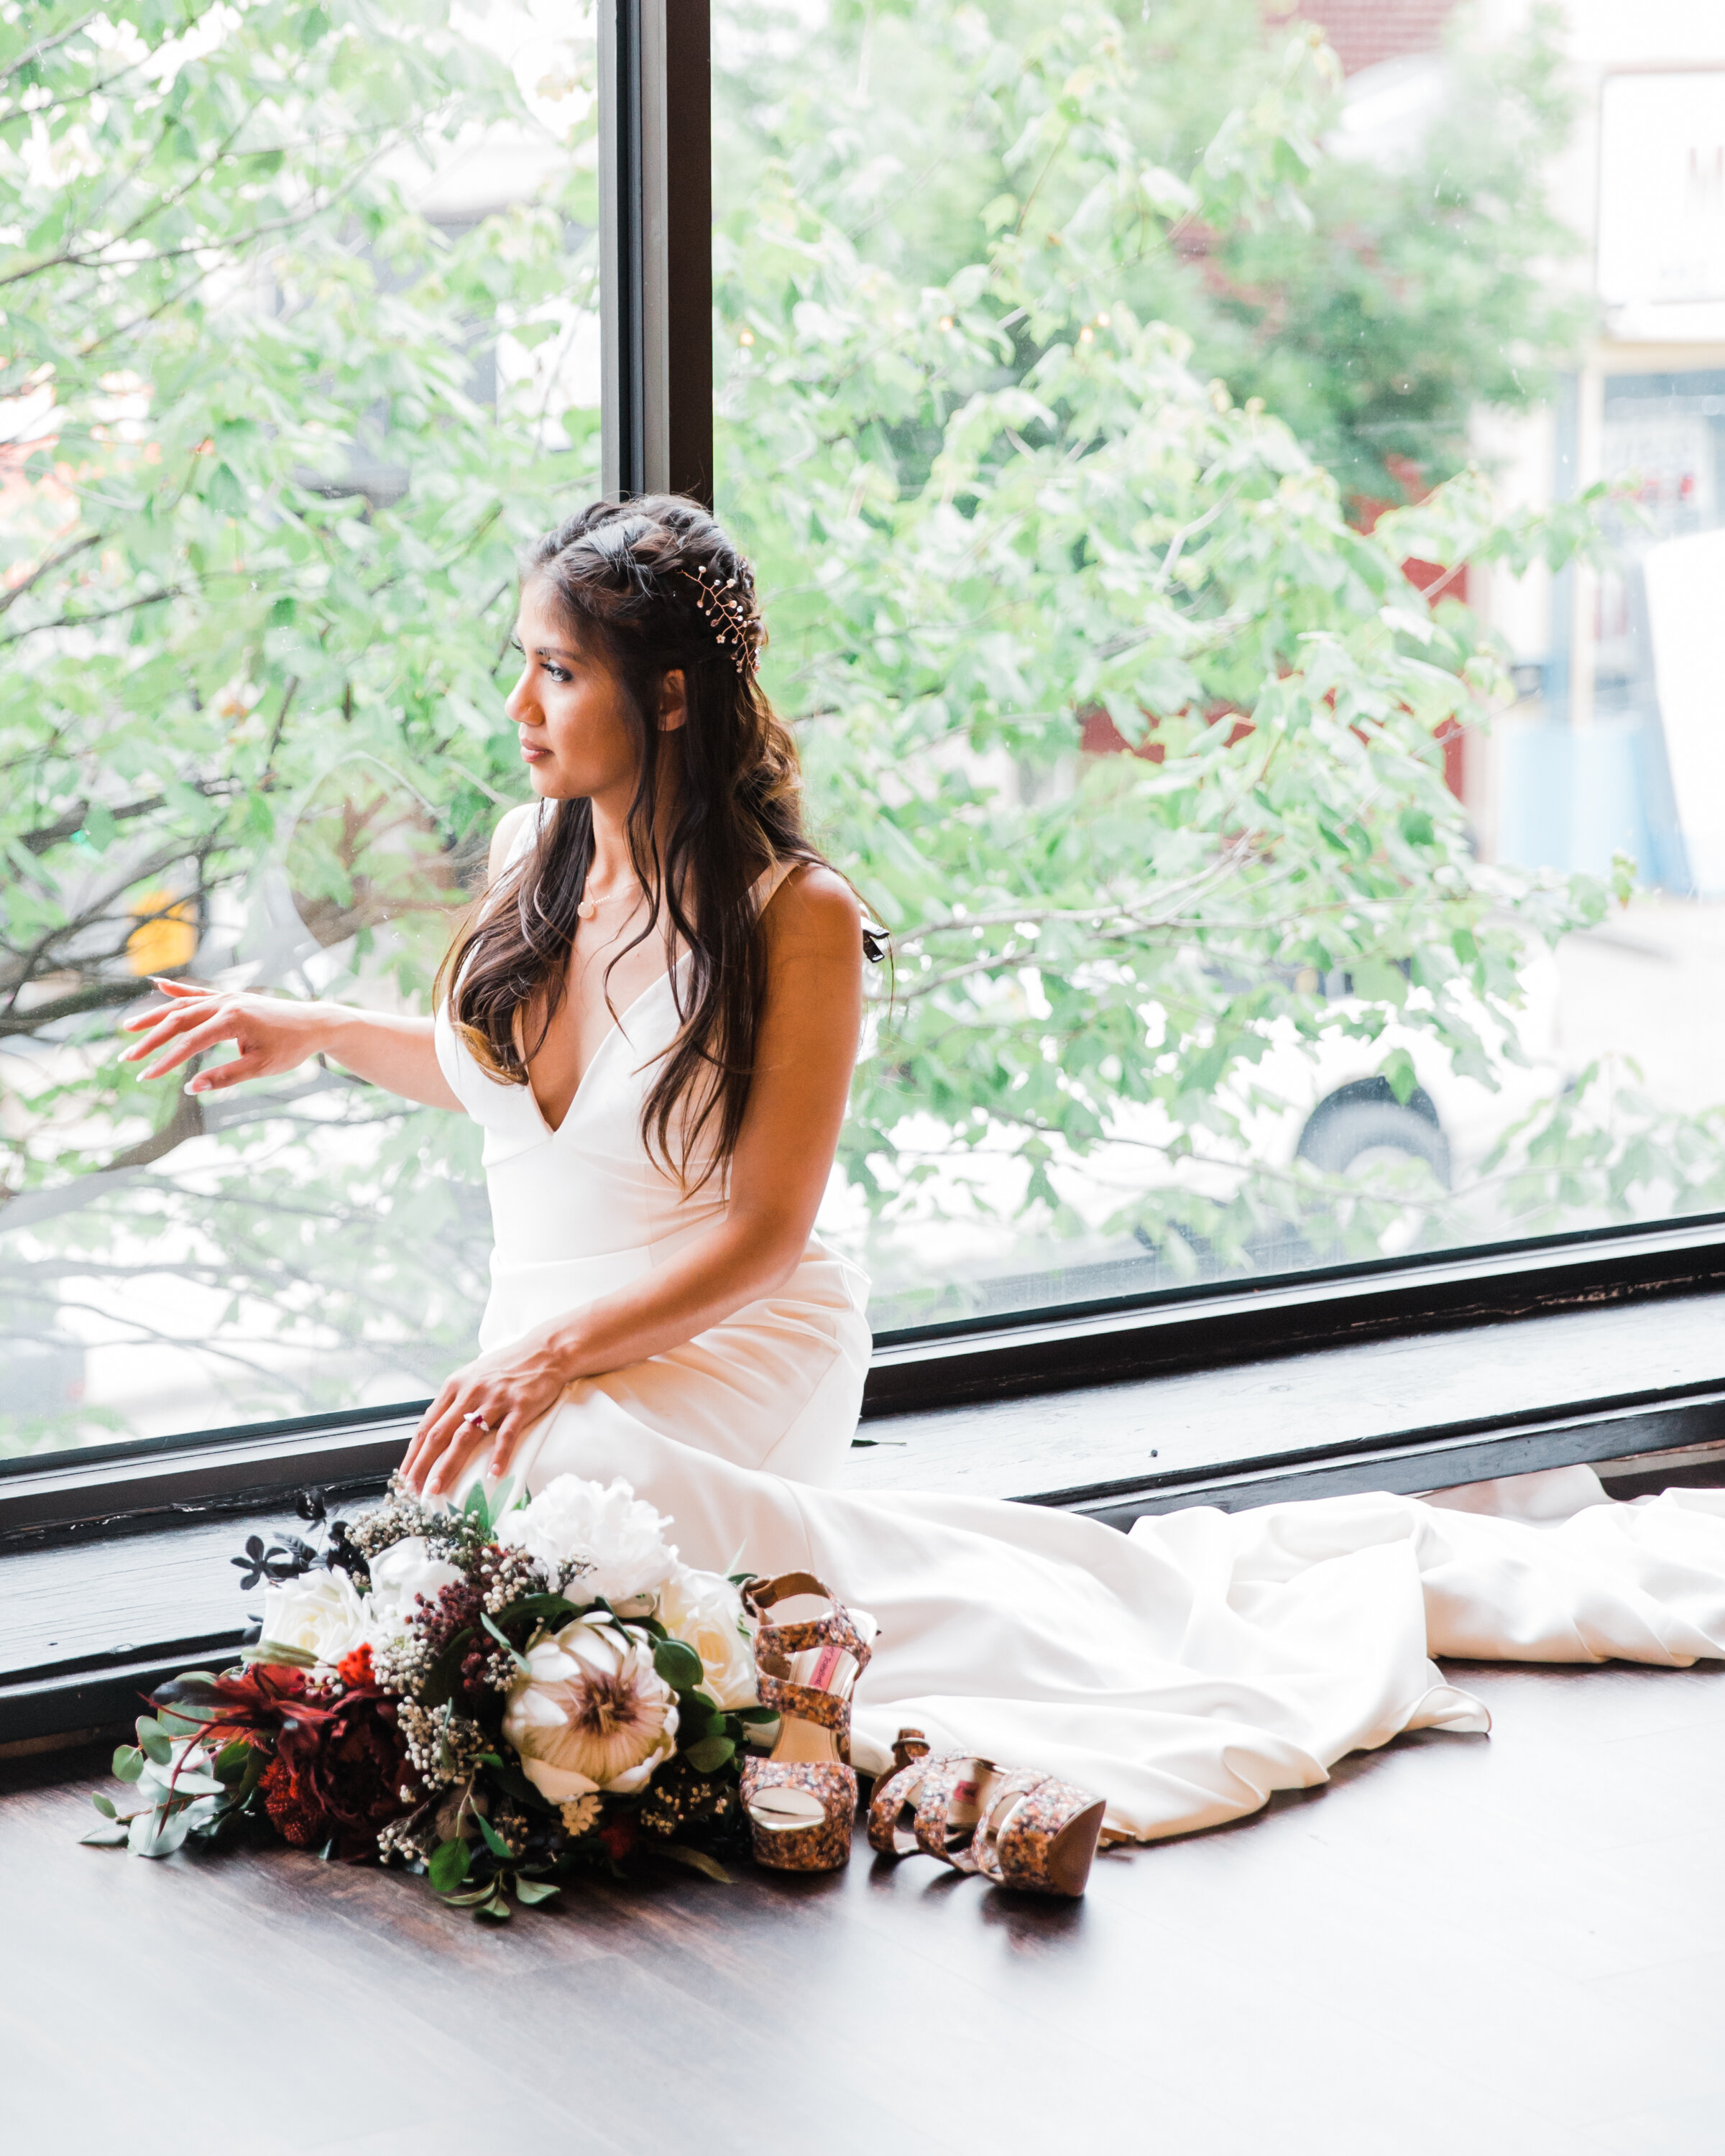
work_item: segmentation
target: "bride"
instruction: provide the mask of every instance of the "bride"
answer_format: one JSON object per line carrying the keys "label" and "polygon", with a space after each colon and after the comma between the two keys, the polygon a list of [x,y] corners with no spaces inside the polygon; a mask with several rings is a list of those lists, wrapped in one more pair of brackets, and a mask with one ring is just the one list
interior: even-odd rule
{"label": "bride", "polygon": [[496,1237],[479,1356],[446,1380],[412,1441],[404,1472],[428,1494],[456,1496],[476,1476],[624,1478],[673,1517],[685,1558],[706,1568],[811,1573],[873,1613],[880,1630],[854,1702],[859,1761],[878,1768],[901,1724],[948,1750],[1046,1771],[1103,1794],[1112,1833],[1142,1840],[1232,1820],[1407,1728],[1484,1729],[1484,1709],[1443,1679],[1430,1656],[1681,1664],[1725,1652],[1725,1492],[1676,1491],[1634,1507],[1608,1502],[1589,1470],[1533,1479],[1554,1517],[1507,1517],[1465,1494],[1430,1503],[1384,1494],[1280,1504],[1234,1516],[1205,1507],[1138,1522],[1129,1535],[1055,1509],[943,1496],[854,1496],[832,1488],[855,1426],[870,1345],[863,1278],[812,1232],[833,1159],[862,1018],[859,905],[803,832],[794,748],[755,678],[761,629],[749,568],[710,516],[685,500],[593,505],[541,541],[525,567],[516,631],[522,670],[506,704],[536,798],[499,823],[485,893],[442,968],[434,1021],[162,982],[168,1004],[130,1022],[156,1075],[228,1041],[238,1053],[190,1079],[190,1091],[213,1092],[327,1053],[363,1079],[480,1122]]}

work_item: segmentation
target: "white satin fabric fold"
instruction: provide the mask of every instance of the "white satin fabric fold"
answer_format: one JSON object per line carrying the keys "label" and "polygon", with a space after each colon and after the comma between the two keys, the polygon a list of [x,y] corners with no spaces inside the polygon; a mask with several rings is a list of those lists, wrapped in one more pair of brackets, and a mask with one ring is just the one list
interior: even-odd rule
{"label": "white satin fabric fold", "polygon": [[[833,1489],[855,1425],[870,1346],[861,1276],[814,1239],[787,1286],[674,1352],[574,1386],[527,1440],[513,1470],[536,1489],[560,1472],[627,1480],[673,1518],[684,1558],[710,1569],[812,1570],[880,1620],[881,1633],[857,1699],[858,1732],[879,1748],[911,1722],[935,1743],[1060,1774],[1105,1795],[1112,1831],[1143,1839],[1215,1825],[1255,1810],[1274,1790],[1320,1784],[1336,1759],[1414,1728],[1484,1732],[1485,1711],[1435,1669],[1433,1655],[1584,1663],[1614,1656],[1673,1666],[1725,1653],[1725,1493],[1676,1491],[1630,1507],[1609,1502],[1590,1471],[1574,1468],[1420,1500],[1370,1494],[1228,1513],[1202,1507],[1139,1522],[1128,1536],[1056,1509],[947,1496],[859,1496]],[[489,1348],[652,1269],[722,1214],[722,1182],[691,1199],[642,1147],[639,1118],[652,1065],[676,1032],[675,988],[668,976],[630,1007],[595,1058],[561,1127],[551,1132],[527,1091],[487,1079],[440,1012],[438,1053],[457,1096],[483,1125],[497,1240],[483,1340]]]}
{"label": "white satin fabric fold", "polygon": [[1106,1796],[1110,1831],[1143,1840],[1217,1825],[1257,1810],[1275,1790],[1321,1784],[1337,1759],[1416,1728],[1482,1733],[1490,1723],[1480,1703],[1445,1681],[1432,1656],[1588,1663],[1616,1657],[1676,1667],[1725,1653],[1725,1492],[1676,1491],[1630,1507],[1601,1502],[1546,1526],[1379,1494],[1276,1505],[1233,1515],[1201,1507],[1140,1521],[1128,1535],[1056,1509],[960,1497],[853,1495],[750,1470],[646,1429],[610,1402],[589,1395],[557,1409],[534,1440],[528,1479],[535,1487],[557,1472],[628,1478],[674,1517],[685,1558],[701,1566],[812,1570],[876,1616],[882,1629],[857,1700],[858,1731],[881,1748],[907,1722],[948,1746],[1060,1774]]}

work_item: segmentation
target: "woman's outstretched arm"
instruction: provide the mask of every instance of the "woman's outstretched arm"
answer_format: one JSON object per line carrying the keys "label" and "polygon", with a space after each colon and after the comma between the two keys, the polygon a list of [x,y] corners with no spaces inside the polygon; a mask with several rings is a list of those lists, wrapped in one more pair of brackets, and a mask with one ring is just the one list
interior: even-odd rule
{"label": "woman's outstretched arm", "polygon": [[[306,1002],[261,994],[223,993],[196,983],[162,980],[155,983],[167,1002],[121,1023],[123,1030],[143,1033],[143,1038],[123,1052],[122,1060],[156,1059],[141,1075],[151,1079],[165,1075],[226,1040],[235,1045],[235,1056],[191,1078],[187,1091],[201,1095],[290,1070],[315,1055],[326,1054],[361,1078],[422,1104],[456,1110],[462,1105],[445,1081],[436,1058],[432,1019],[369,1013],[332,1002]],[[488,882],[500,871],[521,818],[532,812],[531,803],[501,819],[492,842]]]}
{"label": "woman's outstretched arm", "polygon": [[[483,1452],[488,1474],[505,1473],[518,1444],[572,1380],[625,1367],[676,1347],[785,1284],[802,1257],[830,1174],[861,1029],[861,921],[855,896],[831,870],[809,867],[788,878],[764,914],[768,977],[752,1086],[732,1168],[726,1217],[653,1273],[473,1362],[448,1379],[423,1421],[403,1466],[409,1481],[431,1493],[447,1491]],[[478,1414],[490,1431],[463,1419]]]}

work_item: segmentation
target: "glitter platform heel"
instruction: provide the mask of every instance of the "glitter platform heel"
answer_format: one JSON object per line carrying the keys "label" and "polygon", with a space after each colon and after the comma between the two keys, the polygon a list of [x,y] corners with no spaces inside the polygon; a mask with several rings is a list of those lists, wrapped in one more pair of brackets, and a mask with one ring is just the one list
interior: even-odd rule
{"label": "glitter platform heel", "polygon": [[868,1833],[870,1845],[880,1855],[897,1857],[921,1852],[1009,1888],[1075,1898],[1084,1893],[1103,1824],[1106,1803],[1079,1787],[1044,1773],[999,1768],[992,1761],[968,1755],[934,1756],[921,1730],[901,1729],[893,1749],[896,1771],[878,1782],[870,1807]]}
{"label": "glitter platform heel", "polygon": [[[749,1614],[757,1620],[755,1650],[758,1699],[781,1714],[781,1730],[771,1756],[745,1762],[740,1796],[751,1824],[755,1860],[768,1868],[809,1871],[836,1871],[849,1861],[857,1799],[856,1776],[850,1763],[850,1701],[856,1683],[870,1657],[875,1621],[865,1612],[848,1610],[812,1573],[795,1573],[752,1583],[743,1595]],[[825,1603],[826,1614],[783,1622],[768,1622],[765,1611],[804,1599]]]}

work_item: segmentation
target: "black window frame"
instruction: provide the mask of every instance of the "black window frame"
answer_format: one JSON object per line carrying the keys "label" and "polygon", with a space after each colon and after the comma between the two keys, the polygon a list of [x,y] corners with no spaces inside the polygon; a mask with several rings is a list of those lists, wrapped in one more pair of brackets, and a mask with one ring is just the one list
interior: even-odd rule
{"label": "black window frame", "polygon": [[[1672,1295],[1725,1294],[1725,1213],[1234,1281],[1112,1296],[998,1317],[952,1320],[879,1334],[863,1407],[868,1419],[1237,1363],[1355,1342]],[[599,0],[603,485],[610,493],[684,492],[711,506],[714,490],[710,0]],[[388,1474],[424,1400],[0,1460],[0,1547],[277,1502],[300,1489],[374,1486]],[[1718,1387],[1692,1387],[1654,1409],[1640,1394],[1588,1404],[1594,1435],[1579,1440],[1575,1407],[1554,1391],[1552,1415],[1568,1418],[1541,1452],[1538,1415],[1476,1430],[1480,1445],[1512,1444],[1517,1468],[1717,1440],[1722,1431]],[[1077,1485],[1038,1496],[1122,1518],[1137,1497]],[[1324,1462],[1308,1455],[1287,1462],[1286,1492],[1311,1488]],[[1409,1460],[1468,1434],[1409,1432]],[[1275,1471],[1253,1471],[1254,1502],[1278,1493]],[[1481,1471],[1477,1445],[1466,1451],[1470,1478]],[[1157,1487],[1147,1465],[1139,1496]]]}

